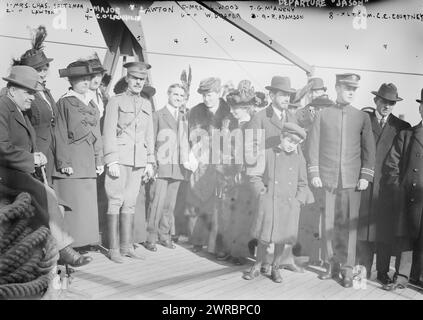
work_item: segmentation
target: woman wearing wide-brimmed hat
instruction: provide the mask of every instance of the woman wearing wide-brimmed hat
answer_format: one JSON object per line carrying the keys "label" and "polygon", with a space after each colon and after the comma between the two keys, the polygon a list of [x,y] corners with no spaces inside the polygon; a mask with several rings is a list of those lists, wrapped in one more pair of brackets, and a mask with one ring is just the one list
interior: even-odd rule
{"label": "woman wearing wide-brimmed hat", "polygon": [[[250,255],[248,244],[252,239],[250,232],[251,222],[255,212],[256,206],[253,200],[253,194],[245,172],[244,146],[245,142],[245,129],[250,121],[256,107],[260,107],[263,102],[263,95],[255,91],[249,80],[243,80],[238,84],[238,89],[231,92],[227,95],[227,101],[238,126],[238,134],[234,136],[243,136],[231,147],[232,155],[231,164],[224,164],[225,181],[227,182],[223,204],[223,209],[229,211],[229,224],[223,237],[228,245],[228,252],[232,258],[231,261],[236,265],[244,264]],[[241,140],[242,144],[238,144]]]}
{"label": "woman wearing wide-brimmed hat", "polygon": [[46,88],[46,79],[52,58],[47,58],[43,50],[44,48],[43,43],[47,35],[46,27],[40,25],[36,30],[32,40],[32,48],[28,50],[17,60],[13,60],[13,65],[25,65],[34,68],[38,73],[42,81],[43,89],[37,92],[33,101],[32,101],[30,110],[28,110],[28,116],[33,127],[36,133],[36,140],[37,148],[47,157],[46,174],[49,185],[52,182],[51,177],[54,165],[53,148],[53,142],[54,128],[57,116],[57,107],[49,89]]}
{"label": "woman wearing wide-brimmed hat", "polygon": [[99,121],[99,110],[87,93],[92,75],[97,73],[87,61],[79,60],[68,65],[66,69],[59,69],[60,78],[67,77],[71,85],[69,91],[57,101],[58,111],[58,117],[56,129],[56,167],[53,173],[53,185],[58,195],[66,201],[72,208],[72,213],[65,216],[71,234],[75,240],[74,246],[79,247],[99,243],[99,237],[98,212],[96,184],[97,174],[101,174],[103,170],[103,155]]}

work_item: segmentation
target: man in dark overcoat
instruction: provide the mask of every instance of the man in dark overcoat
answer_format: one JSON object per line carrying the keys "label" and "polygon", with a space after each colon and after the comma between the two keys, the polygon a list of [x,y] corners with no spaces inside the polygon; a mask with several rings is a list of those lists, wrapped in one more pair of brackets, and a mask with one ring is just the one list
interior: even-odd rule
{"label": "man in dark overcoat", "polygon": [[[377,249],[377,269],[378,273],[377,278],[383,285],[392,282],[388,275],[391,253],[390,246],[393,239],[389,230],[393,220],[392,198],[383,193],[382,176],[382,167],[396,135],[402,130],[410,127],[409,123],[401,120],[392,114],[392,110],[397,102],[403,100],[398,95],[397,89],[395,85],[391,83],[387,84],[385,83],[380,86],[379,91],[372,91],[376,108],[372,112],[367,111],[371,121],[372,129],[376,145],[376,155],[375,172],[373,181],[366,190],[362,192],[357,239],[357,247],[358,263],[365,266],[367,271],[367,278],[370,278],[374,253]],[[377,248],[374,247],[377,241]]]}
{"label": "man in dark overcoat", "polygon": [[360,76],[352,73],[336,74],[336,86],[337,96],[336,105],[324,109],[318,114],[310,132],[308,143],[308,172],[312,185],[316,188],[324,187],[325,196],[325,208],[324,219],[325,231],[322,235],[327,267],[327,272],[319,277],[323,280],[325,279],[338,278],[342,274],[342,286],[347,287],[352,287],[352,269],[355,264],[356,250],[357,223],[359,211],[361,192],[367,188],[369,181],[373,180],[375,159],[375,145],[369,115],[355,108],[350,104],[354,101],[355,92],[359,85]]}
{"label": "man in dark overcoat", "polygon": [[35,97],[36,92],[44,89],[37,71],[30,66],[12,66],[9,76],[3,78],[7,83],[6,94],[0,97],[0,183],[19,192],[28,192],[32,198],[32,203],[36,209],[36,224],[43,224],[49,226],[52,234],[56,241],[60,254],[60,263],[69,264],[77,268],[88,263],[93,259],[87,256],[82,256],[71,247],[73,240],[67,231],[63,214],[56,196],[53,190],[33,177],[35,168],[47,164],[47,157],[37,149],[35,131],[31,124],[27,114]]}
{"label": "man in dark overcoat", "polygon": [[[423,130],[422,121],[414,127],[401,131],[396,137],[387,158],[383,169],[383,173],[387,180],[387,185],[393,189],[391,195],[394,199],[395,209],[396,214],[391,231],[396,238],[396,244],[401,246],[401,263],[393,280],[404,282],[404,279],[411,284],[423,287],[423,282],[421,282],[423,258],[423,224],[422,220],[423,208]],[[421,94],[421,98],[416,100],[419,104],[419,112],[423,120],[423,88]],[[411,272],[407,262],[412,259]]]}

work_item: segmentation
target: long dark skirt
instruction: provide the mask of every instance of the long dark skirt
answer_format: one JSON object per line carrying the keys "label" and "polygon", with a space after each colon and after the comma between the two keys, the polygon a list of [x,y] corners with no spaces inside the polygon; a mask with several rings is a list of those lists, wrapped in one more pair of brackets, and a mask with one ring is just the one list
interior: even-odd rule
{"label": "long dark skirt", "polygon": [[245,183],[236,187],[236,192],[233,203],[231,207],[232,210],[230,227],[228,234],[230,238],[230,252],[231,256],[239,258],[243,257],[245,258],[249,256],[248,242],[252,239],[249,231],[251,227],[252,219],[257,208],[254,202],[254,197],[251,188]]}
{"label": "long dark skirt", "polygon": [[65,223],[70,234],[74,239],[73,247],[79,247],[89,245],[100,244],[99,231],[99,226],[96,179],[92,178],[78,178],[74,179],[58,178],[53,178],[53,187],[56,192],[72,209],[72,211],[65,214]]}

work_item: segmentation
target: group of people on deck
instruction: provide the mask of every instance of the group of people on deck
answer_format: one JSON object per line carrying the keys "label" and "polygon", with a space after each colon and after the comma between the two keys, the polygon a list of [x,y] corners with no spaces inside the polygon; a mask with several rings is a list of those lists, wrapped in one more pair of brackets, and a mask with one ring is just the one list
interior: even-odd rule
{"label": "group of people on deck", "polygon": [[[14,61],[9,74],[3,78],[7,84],[0,94],[0,183],[17,190],[30,192],[39,215],[39,222],[49,226],[60,250],[60,263],[78,267],[90,262],[92,258],[81,253],[84,247],[101,243],[99,218],[105,215],[107,255],[114,263],[125,263],[125,258],[144,259],[137,244],[136,230],[142,225],[145,235],[142,246],[155,253],[158,245],[174,250],[179,235],[187,235],[195,253],[206,249],[215,259],[241,265],[254,261],[242,277],[249,281],[267,273],[274,282],[282,283],[282,269],[301,273],[304,267],[297,262],[303,247],[298,231],[305,215],[314,215],[319,230],[320,258],[325,270],[320,279],[335,279],[345,287],[353,287],[353,267],[358,264],[365,267],[370,278],[375,253],[377,279],[387,291],[411,284],[422,288],[423,230],[423,138],[422,121],[415,127],[391,114],[395,105],[401,99],[394,83],[384,83],[373,93],[375,107],[361,110],[353,106],[355,94],[360,85],[360,75],[353,73],[336,74],[335,99],[329,99],[322,78],[310,78],[302,90],[292,89],[290,77],[274,75],[266,88],[268,95],[256,91],[249,80],[242,80],[237,87],[224,91],[219,77],[202,79],[197,90],[204,102],[187,108],[188,87],[183,83],[169,84],[166,105],[155,111],[150,100],[156,90],[146,84],[150,64],[132,61],[124,65],[128,74],[115,85],[115,95],[109,97],[105,89],[111,79],[98,57],[76,60],[59,71],[59,76],[68,80],[70,88],[57,102],[47,88],[46,77],[53,60],[44,54],[42,43],[46,36],[46,29],[40,26],[32,48]],[[391,256],[397,256],[394,278],[389,276]],[[423,119],[423,90],[417,102]],[[107,206],[99,208],[102,196],[107,200]],[[303,100],[309,101],[304,107],[299,103]]]}

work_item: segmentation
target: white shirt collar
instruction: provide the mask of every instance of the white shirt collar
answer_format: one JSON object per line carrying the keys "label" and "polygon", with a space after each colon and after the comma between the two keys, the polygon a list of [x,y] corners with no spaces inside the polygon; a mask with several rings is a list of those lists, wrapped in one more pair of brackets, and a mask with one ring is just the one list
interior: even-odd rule
{"label": "white shirt collar", "polygon": [[[178,108],[172,106],[168,103],[167,105],[166,103],[166,106],[168,110],[175,119],[177,119],[177,112]],[[175,114],[176,112],[176,116]]]}
{"label": "white shirt collar", "polygon": [[282,113],[283,111],[277,108],[272,105],[272,107],[274,111],[280,120],[282,120]]}
{"label": "white shirt collar", "polygon": [[92,95],[89,94],[89,90],[85,96],[78,93],[71,89],[69,89],[69,91],[62,97],[75,97],[77,98],[86,105],[88,106],[90,102],[93,98],[92,99]]}
{"label": "white shirt collar", "polygon": [[383,118],[384,120],[384,122],[386,122],[389,116],[389,115],[384,117],[379,113],[377,109],[375,110],[375,114],[377,118],[378,122]]}

